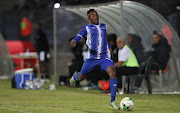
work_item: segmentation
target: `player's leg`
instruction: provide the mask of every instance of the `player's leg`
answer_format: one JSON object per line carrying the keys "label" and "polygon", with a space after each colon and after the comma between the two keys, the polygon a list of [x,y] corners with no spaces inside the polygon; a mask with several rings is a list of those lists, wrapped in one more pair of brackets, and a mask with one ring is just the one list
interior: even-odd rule
{"label": "player's leg", "polygon": [[94,69],[97,63],[95,62],[97,61],[91,60],[86,60],[83,65],[81,70],[82,71],[77,73],[76,71],[74,74],[71,78],[70,80],[70,84],[71,86],[75,86],[75,85],[77,81],[81,81],[85,79],[86,78],[86,74],[90,71]]}
{"label": "player's leg", "polygon": [[120,108],[115,102],[116,93],[117,89],[117,83],[116,70],[114,64],[111,60],[106,59],[102,62],[104,63],[101,63],[101,69],[105,71],[107,71],[108,74],[110,78],[109,84],[110,83],[111,96],[111,100],[110,105],[111,106],[115,109],[118,110],[120,110]]}
{"label": "player's leg", "polygon": [[83,75],[79,72],[75,72],[71,78],[70,80],[70,84],[71,86],[75,86],[77,81],[81,81],[85,79],[87,77]]}
{"label": "player's leg", "polygon": [[115,72],[116,74],[115,69],[115,67],[113,66],[109,66],[107,70],[107,72],[110,78],[110,82],[109,80],[110,84],[111,96],[111,102],[115,101],[116,94],[117,88],[117,78]]}
{"label": "player's leg", "polygon": [[109,81],[111,93],[111,98],[110,107],[111,105],[114,109],[119,110],[120,110],[120,108],[115,102],[116,93],[117,89],[117,82],[118,84],[117,80],[115,68],[115,66],[109,66],[107,70],[108,75],[109,73],[110,80]]}

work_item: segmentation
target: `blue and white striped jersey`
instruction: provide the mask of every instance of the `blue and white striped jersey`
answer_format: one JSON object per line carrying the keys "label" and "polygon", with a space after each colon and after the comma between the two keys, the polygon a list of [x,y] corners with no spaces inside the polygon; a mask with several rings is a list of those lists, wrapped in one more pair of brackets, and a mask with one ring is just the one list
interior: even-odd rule
{"label": "blue and white striped jersey", "polygon": [[100,23],[98,25],[90,24],[88,24],[84,26],[83,27],[76,37],[73,39],[76,43],[76,44],[78,43],[80,39],[85,38],[86,35],[87,37],[86,43],[89,49],[87,57],[87,59],[101,59],[106,58],[110,59],[110,52],[109,47],[110,49],[110,44],[108,43],[106,29],[106,24]]}

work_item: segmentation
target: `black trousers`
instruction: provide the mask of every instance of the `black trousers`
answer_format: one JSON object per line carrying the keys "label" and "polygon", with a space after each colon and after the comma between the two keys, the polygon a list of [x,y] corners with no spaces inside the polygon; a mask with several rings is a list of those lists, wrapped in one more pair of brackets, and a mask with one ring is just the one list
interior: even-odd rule
{"label": "black trousers", "polygon": [[122,87],[122,76],[125,75],[137,75],[139,72],[139,68],[137,67],[129,67],[123,66],[119,68],[116,68],[116,72],[118,83],[118,88]]}
{"label": "black trousers", "polygon": [[[140,72],[139,73],[143,76],[137,76],[135,79],[135,87],[139,87],[137,88],[141,87],[142,83],[143,80],[145,76],[144,77],[145,72],[145,69],[146,65],[150,65],[149,69],[150,71],[155,70],[159,71],[157,70],[161,69],[162,70],[166,69],[164,67],[166,66],[163,66],[154,62],[154,60],[151,60],[151,62],[148,62],[151,64],[147,64],[141,67]],[[150,72],[149,71],[149,73],[150,73]]]}

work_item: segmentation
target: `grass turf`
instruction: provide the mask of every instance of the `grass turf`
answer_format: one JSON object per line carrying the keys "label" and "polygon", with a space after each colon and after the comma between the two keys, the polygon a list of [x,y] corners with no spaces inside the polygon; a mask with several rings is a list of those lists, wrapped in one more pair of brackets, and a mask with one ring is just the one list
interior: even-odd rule
{"label": "grass turf", "polygon": [[117,95],[116,100],[118,104],[122,98],[127,96],[132,98],[135,102],[135,106],[133,110],[131,111],[122,111],[124,110],[116,111],[109,107],[110,96],[108,95],[101,95],[100,90],[83,91],[82,88],[57,87],[57,90],[52,91],[48,89],[48,85],[46,84],[44,90],[32,90],[16,89],[12,89],[11,86],[11,81],[9,80],[0,80],[0,113],[121,113],[119,112],[124,113],[128,112],[133,113],[179,113],[180,111],[180,95],[168,95],[162,94],[164,95],[156,94],[158,95],[138,94],[131,94]]}

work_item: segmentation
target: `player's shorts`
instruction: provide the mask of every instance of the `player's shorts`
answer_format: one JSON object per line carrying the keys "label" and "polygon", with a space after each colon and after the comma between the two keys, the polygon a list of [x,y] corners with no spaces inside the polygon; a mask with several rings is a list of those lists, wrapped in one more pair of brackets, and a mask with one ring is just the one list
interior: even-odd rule
{"label": "player's shorts", "polygon": [[108,59],[87,59],[84,63],[81,70],[81,74],[85,76],[86,76],[86,74],[98,66],[100,66],[100,67],[102,71],[106,71],[107,73],[107,68],[110,66],[114,66],[114,64],[112,60]]}

